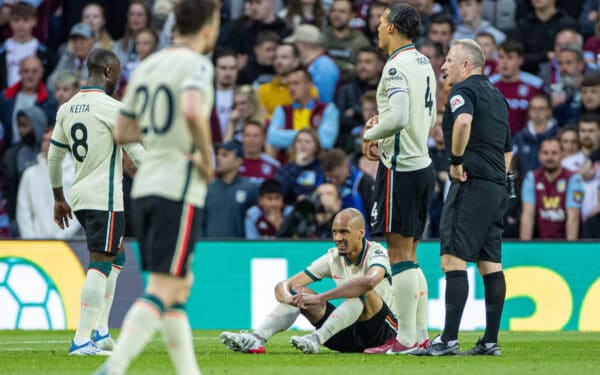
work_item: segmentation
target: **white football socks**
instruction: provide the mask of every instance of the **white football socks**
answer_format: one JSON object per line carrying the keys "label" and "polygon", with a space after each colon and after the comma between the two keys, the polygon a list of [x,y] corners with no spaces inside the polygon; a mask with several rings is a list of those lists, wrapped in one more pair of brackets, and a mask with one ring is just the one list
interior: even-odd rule
{"label": "white football socks", "polygon": [[393,306],[391,307],[398,320],[398,340],[405,346],[410,347],[417,343],[416,322],[416,316],[419,293],[419,284],[416,269],[413,266],[400,272],[392,276],[392,292],[394,300]]}
{"label": "white football socks", "polygon": [[152,338],[159,327],[161,322],[161,317],[164,309],[161,302],[157,299],[150,296],[146,295],[135,302],[126,315],[122,327],[121,333],[115,346],[113,353],[108,361],[111,374],[119,375],[124,374],[132,361],[136,358],[146,345]]}
{"label": "white football socks", "polygon": [[279,303],[271,313],[269,313],[254,332],[257,335],[261,338],[268,339],[277,333],[288,329],[296,320],[300,313],[300,309],[291,305],[283,303]]}
{"label": "white football socks", "polygon": [[329,316],[320,329],[315,332],[319,338],[320,344],[323,344],[327,341],[334,335],[357,321],[361,314],[364,308],[362,301],[358,298],[350,298],[343,301]]}
{"label": "white football socks", "polygon": [[427,340],[429,340],[428,329],[428,288],[427,281],[423,272],[421,268],[417,267],[415,270],[417,275],[419,286],[419,296],[417,306],[416,319],[416,323],[417,335],[418,343],[421,344]]}
{"label": "white football socks", "polygon": [[82,345],[89,341],[93,329],[101,309],[107,282],[107,277],[100,271],[91,267],[88,271],[82,288],[80,300],[80,316],[74,340],[76,345]]}
{"label": "white football socks", "polygon": [[117,280],[122,269],[121,267],[112,264],[112,269],[106,283],[106,287],[103,300],[102,306],[95,326],[101,335],[105,335],[108,334],[108,322],[111,308],[113,303]]}
{"label": "white football socks", "polygon": [[178,375],[200,375],[201,373],[196,360],[191,329],[188,317],[186,311],[182,308],[174,307],[166,311],[163,315],[161,329],[162,337],[168,350],[172,362]]}

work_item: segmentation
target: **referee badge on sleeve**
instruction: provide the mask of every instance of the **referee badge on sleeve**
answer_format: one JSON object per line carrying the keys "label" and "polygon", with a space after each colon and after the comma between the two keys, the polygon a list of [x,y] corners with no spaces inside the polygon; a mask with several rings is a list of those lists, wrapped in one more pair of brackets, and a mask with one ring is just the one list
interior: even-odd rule
{"label": "referee badge on sleeve", "polygon": [[464,98],[460,95],[454,95],[450,100],[451,111],[454,112],[465,104],[465,102]]}

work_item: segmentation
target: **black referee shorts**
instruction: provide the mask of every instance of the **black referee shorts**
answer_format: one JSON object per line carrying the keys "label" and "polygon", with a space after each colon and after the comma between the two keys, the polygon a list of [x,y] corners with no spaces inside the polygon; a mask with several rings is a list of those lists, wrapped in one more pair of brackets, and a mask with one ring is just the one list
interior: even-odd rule
{"label": "black referee shorts", "polygon": [[508,201],[505,186],[489,181],[481,179],[469,179],[464,183],[452,182],[443,208],[440,227],[441,254],[450,254],[468,262],[475,262],[479,260],[501,263],[501,241],[504,228],[503,221],[507,209]]}
{"label": "black referee shorts", "polygon": [[374,195],[374,201],[371,213],[371,233],[375,235],[387,233],[397,233],[406,237],[412,237],[420,241],[427,221],[429,206],[436,182],[436,173],[432,164],[425,168],[416,171],[404,172],[392,171],[380,163],[377,172]]}
{"label": "black referee shorts", "polygon": [[190,262],[196,240],[198,238],[200,223],[200,210],[193,205],[154,196],[132,199],[132,220],[134,232],[139,242],[143,270],[158,273],[163,273],[184,278],[190,266]]}

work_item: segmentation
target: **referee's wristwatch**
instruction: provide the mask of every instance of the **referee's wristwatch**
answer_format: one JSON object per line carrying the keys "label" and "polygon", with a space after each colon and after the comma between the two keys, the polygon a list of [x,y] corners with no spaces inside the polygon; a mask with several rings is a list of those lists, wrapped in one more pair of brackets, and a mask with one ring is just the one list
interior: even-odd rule
{"label": "referee's wristwatch", "polygon": [[451,154],[450,158],[449,156],[449,161],[451,165],[462,165],[464,162],[464,155],[456,156],[458,155]]}

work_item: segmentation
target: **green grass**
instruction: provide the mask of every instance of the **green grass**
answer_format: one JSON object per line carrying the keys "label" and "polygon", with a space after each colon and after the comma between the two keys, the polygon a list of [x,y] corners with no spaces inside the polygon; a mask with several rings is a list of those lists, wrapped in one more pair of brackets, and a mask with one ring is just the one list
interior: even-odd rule
{"label": "green grass", "polygon": [[[517,375],[525,373],[540,374],[600,374],[600,333],[585,333],[569,332],[545,333],[501,332],[501,342],[503,355],[499,357],[448,357],[428,358],[409,356],[342,354],[324,350],[319,355],[304,355],[289,346],[289,337],[294,333],[288,332],[277,335],[268,342],[266,355],[246,355],[229,351],[219,342],[219,331],[195,331],[194,336],[197,358],[204,374],[316,374],[371,375],[405,373],[410,374],[506,374]],[[67,357],[69,342],[73,335],[73,331],[0,331],[0,374],[91,374],[105,359],[101,357]],[[132,365],[128,374],[155,374],[166,375],[175,373],[157,335],[143,353]],[[463,350],[470,348],[482,333],[461,333],[460,340]]]}

